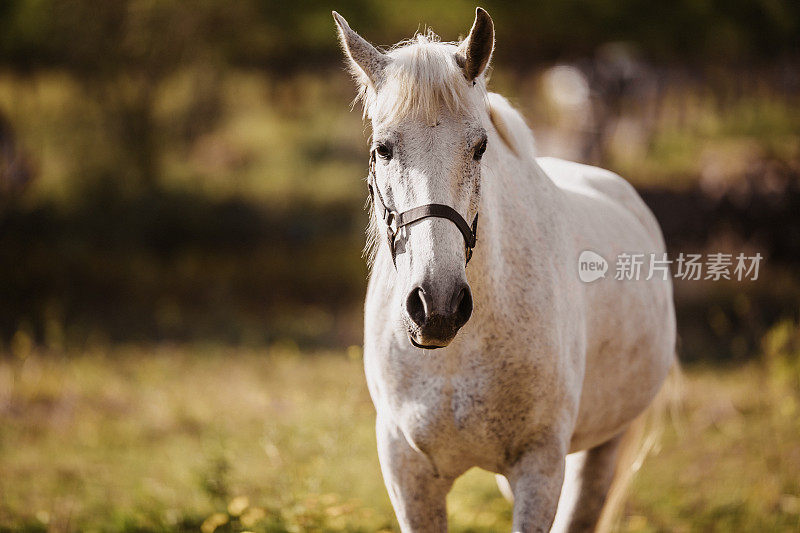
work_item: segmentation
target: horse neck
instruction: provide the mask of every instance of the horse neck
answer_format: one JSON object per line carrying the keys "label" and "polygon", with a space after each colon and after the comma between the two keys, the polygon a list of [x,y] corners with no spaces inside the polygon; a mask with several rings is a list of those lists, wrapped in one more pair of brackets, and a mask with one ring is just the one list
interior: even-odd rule
{"label": "horse neck", "polygon": [[543,223],[551,221],[560,199],[558,189],[537,163],[534,154],[517,155],[505,146],[492,157],[485,158],[482,179],[477,246],[468,270],[468,278],[471,284],[490,279],[503,269],[501,264],[511,248],[516,248],[538,239],[536,234]]}

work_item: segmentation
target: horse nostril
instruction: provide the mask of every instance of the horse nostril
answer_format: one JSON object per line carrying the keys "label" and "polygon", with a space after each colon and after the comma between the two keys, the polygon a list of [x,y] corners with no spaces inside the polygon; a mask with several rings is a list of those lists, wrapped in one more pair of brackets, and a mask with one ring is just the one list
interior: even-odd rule
{"label": "horse nostril", "polygon": [[426,294],[421,287],[417,287],[409,293],[406,302],[406,311],[413,322],[419,326],[423,326],[426,322],[427,310]]}
{"label": "horse nostril", "polygon": [[456,323],[459,328],[465,324],[470,318],[473,308],[473,304],[471,292],[468,286],[464,286],[458,293],[454,301],[453,312],[456,319]]}

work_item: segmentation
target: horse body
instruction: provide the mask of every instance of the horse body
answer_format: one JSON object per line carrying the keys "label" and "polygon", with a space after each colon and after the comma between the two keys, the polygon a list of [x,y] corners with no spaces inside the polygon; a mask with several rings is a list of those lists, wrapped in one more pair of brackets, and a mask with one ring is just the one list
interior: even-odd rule
{"label": "horse body", "polygon": [[[674,361],[675,327],[670,281],[664,280],[616,281],[612,276],[587,284],[577,278],[578,256],[588,248],[611,261],[621,252],[662,253],[665,245],[654,217],[628,183],[608,171],[550,158],[535,159],[532,136],[521,117],[500,95],[483,93],[471,99],[473,123],[461,130],[462,115],[441,108],[435,124],[405,126],[406,153],[434,153],[442,170],[426,170],[427,175],[470,174],[470,166],[448,169],[447,156],[455,146],[430,133],[438,128],[459,131],[485,130],[489,148],[480,163],[479,193],[450,199],[464,213],[474,208],[481,214],[477,247],[466,271],[448,262],[444,268],[412,254],[423,246],[422,237],[443,244],[429,255],[457,255],[458,233],[447,220],[426,219],[409,230],[396,267],[387,246],[378,241],[365,303],[364,359],[368,385],[377,413],[378,449],[385,481],[402,528],[406,531],[439,531],[446,528],[445,496],[454,480],[473,465],[507,476],[515,498],[514,531],[544,531],[551,527],[564,486],[556,527],[570,530],[593,529],[613,475],[620,436],[653,400]],[[408,280],[416,269],[425,281],[437,272],[456,281],[465,274],[475,305],[469,320],[443,349],[429,352],[408,342],[415,328],[408,329]],[[414,159],[406,154],[400,178],[414,176]],[[349,26],[339,25],[351,58],[356,44],[347,42]],[[387,129],[372,109],[373,129],[383,134]],[[426,199],[419,190],[405,193],[407,203]],[[396,186],[390,198],[398,205],[404,198]],[[564,461],[573,452],[583,452],[579,461]],[[375,57],[365,63],[375,65],[387,59]],[[464,189],[466,179],[453,178]]]}
{"label": "horse body", "polygon": [[[545,427],[569,434],[569,453],[590,448],[616,435],[651,402],[673,362],[674,348],[670,283],[603,281],[585,285],[577,277],[577,258],[582,250],[591,249],[609,259],[624,251],[664,252],[664,246],[652,216],[627,182],[605,171],[564,161],[528,157],[490,173],[499,180],[484,184],[480,241],[467,273],[477,306],[472,317],[444,353],[425,354],[410,345],[400,329],[386,326],[399,321],[401,295],[391,280],[394,271],[386,248],[378,252],[366,299],[365,358],[368,384],[380,416],[399,421],[398,428],[413,446],[430,454],[433,464],[456,465],[453,476],[474,465],[498,472],[504,471],[530,439]],[[494,158],[486,158],[484,170],[494,169]]]}

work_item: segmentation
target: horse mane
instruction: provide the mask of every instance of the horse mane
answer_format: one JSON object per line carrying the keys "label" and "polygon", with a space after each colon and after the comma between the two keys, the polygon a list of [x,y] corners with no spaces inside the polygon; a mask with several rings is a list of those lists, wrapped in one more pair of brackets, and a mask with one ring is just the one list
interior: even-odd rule
{"label": "horse mane", "polygon": [[406,117],[422,120],[431,125],[435,125],[442,108],[454,114],[473,112],[476,102],[476,94],[485,102],[486,84],[482,77],[477,80],[474,89],[465,79],[463,71],[456,61],[456,54],[458,43],[442,42],[438,35],[429,30],[424,33],[418,33],[412,38],[394,45],[387,53],[392,58],[385,68],[377,88],[360,76],[356,76],[360,88],[356,101],[362,101],[365,118],[377,119],[383,122],[394,123]]}
{"label": "horse mane", "polygon": [[366,198],[365,208],[368,210],[368,224],[366,230],[366,241],[361,255],[366,259],[368,268],[371,270],[375,262],[380,244],[380,234],[374,211],[374,203],[369,195]]}

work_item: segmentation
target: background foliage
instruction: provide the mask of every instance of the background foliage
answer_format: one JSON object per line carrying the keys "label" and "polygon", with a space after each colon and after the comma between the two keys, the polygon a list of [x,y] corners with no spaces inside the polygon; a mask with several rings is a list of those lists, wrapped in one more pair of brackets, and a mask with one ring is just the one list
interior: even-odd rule
{"label": "background foliage", "polygon": [[[284,531],[394,527],[377,473],[369,405],[358,366],[366,267],[362,257],[368,127],[347,107],[355,93],[343,65],[329,11],[336,8],[367,39],[388,46],[429,25],[448,41],[467,32],[476,6],[463,1],[325,2],[120,0],[116,1],[10,0],[0,3],[0,473],[0,529],[195,529],[199,526]],[[666,3],[600,0],[543,0],[531,3],[487,2],[498,32],[490,86],[512,99],[534,129],[540,152],[601,165],[629,178],[660,219],[671,252],[760,252],[765,258],[758,282],[676,282],[681,357],[688,366],[687,435],[670,433],[650,472],[645,472],[623,528],[632,530],[789,529],[798,526],[797,328],[800,275],[800,3],[792,0],[681,0]],[[493,530],[509,522],[509,508],[497,497],[491,478],[472,473],[451,501],[457,529]],[[250,524],[245,509],[260,516]]]}

